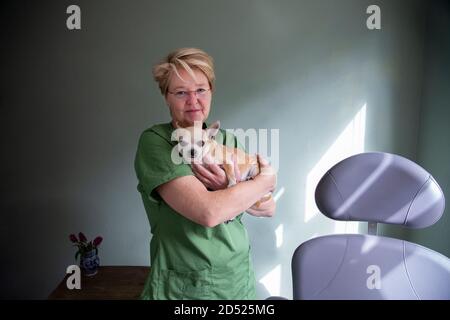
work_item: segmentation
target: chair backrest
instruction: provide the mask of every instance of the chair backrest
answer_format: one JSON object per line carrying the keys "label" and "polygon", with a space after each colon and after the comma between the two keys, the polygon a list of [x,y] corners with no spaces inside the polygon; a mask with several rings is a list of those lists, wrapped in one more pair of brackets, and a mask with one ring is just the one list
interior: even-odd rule
{"label": "chair backrest", "polygon": [[[374,235],[342,234],[323,236],[309,240],[300,245],[295,251],[292,262],[294,299],[450,299],[450,260],[441,254],[419,245],[402,240]],[[332,167],[322,178],[316,188],[316,204],[321,212],[332,219],[396,224],[412,228],[421,228],[429,226],[438,221],[444,212],[445,202],[442,190],[430,174],[417,164],[400,156],[386,153],[363,153],[345,159]]]}

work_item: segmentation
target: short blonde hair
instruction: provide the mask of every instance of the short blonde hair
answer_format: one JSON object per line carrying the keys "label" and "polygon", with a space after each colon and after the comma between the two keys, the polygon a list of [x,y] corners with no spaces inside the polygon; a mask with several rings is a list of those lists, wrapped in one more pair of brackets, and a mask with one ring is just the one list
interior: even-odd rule
{"label": "short blonde hair", "polygon": [[213,92],[215,77],[212,57],[202,50],[195,48],[181,48],[170,53],[159,63],[153,67],[153,75],[154,79],[158,84],[162,95],[167,95],[170,80],[174,73],[180,78],[178,71],[179,68],[184,68],[195,80],[195,75],[192,69],[197,69],[203,72],[207,78],[211,89]]}

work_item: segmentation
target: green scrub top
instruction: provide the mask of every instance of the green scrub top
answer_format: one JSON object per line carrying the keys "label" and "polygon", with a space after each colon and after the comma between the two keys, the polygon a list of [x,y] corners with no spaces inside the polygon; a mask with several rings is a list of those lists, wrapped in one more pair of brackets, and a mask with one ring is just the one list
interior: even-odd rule
{"label": "green scrub top", "polygon": [[[151,265],[150,272],[141,295],[143,299],[255,299],[255,278],[250,255],[250,244],[246,229],[241,221],[242,213],[229,223],[223,223],[212,228],[203,226],[192,221],[175,211],[161,198],[155,189],[160,185],[178,177],[194,175],[189,164],[175,164],[171,158],[171,152],[177,141],[171,141],[171,134],[174,129],[170,122],[156,125],[144,131],[140,137],[135,160],[135,169],[139,183],[137,188],[141,194],[151,229],[150,256]],[[234,135],[221,129],[216,138],[217,142],[232,147],[242,148]]]}

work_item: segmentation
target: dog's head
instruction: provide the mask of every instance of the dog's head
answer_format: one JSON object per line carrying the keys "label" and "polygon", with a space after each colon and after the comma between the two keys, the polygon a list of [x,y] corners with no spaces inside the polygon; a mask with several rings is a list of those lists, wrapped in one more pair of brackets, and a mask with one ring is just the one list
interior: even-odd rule
{"label": "dog's head", "polygon": [[177,122],[176,127],[172,134],[172,139],[178,142],[176,146],[178,153],[183,159],[184,163],[202,163],[202,159],[209,153],[212,148],[212,146],[215,142],[215,137],[219,131],[220,125],[219,121],[214,122],[208,129],[202,129],[202,123],[196,121],[192,127],[179,127]]}

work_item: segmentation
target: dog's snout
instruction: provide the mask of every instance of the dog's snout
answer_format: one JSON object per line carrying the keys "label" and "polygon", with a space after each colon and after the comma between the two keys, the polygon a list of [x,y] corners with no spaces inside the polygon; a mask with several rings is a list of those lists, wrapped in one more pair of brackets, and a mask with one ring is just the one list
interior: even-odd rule
{"label": "dog's snout", "polygon": [[196,153],[195,149],[191,149],[190,153],[191,157],[191,158],[195,158],[196,154]]}

